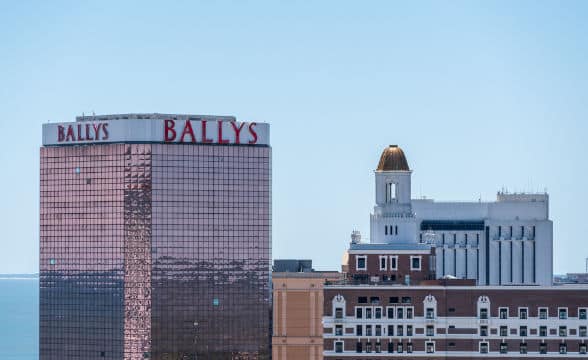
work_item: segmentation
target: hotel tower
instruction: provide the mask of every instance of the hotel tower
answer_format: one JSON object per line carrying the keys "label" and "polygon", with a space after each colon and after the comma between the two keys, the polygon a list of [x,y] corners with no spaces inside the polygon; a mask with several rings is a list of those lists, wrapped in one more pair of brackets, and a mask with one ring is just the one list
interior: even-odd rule
{"label": "hotel tower", "polygon": [[48,123],[43,125],[43,145],[40,150],[40,360],[95,359],[268,359],[270,335],[271,181],[271,153],[268,124],[238,121],[233,117],[165,114],[127,114],[81,117],[70,123]]}

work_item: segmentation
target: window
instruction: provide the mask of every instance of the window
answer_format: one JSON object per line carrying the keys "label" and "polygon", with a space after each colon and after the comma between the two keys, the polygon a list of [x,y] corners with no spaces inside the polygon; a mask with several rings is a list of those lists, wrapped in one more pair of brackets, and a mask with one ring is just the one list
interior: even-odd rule
{"label": "window", "polygon": [[367,302],[367,297],[365,296],[360,296],[362,297],[358,297],[358,303],[361,304],[367,304],[368,300]]}
{"label": "window", "polygon": [[539,319],[543,319],[544,320],[548,318],[548,308],[542,307],[543,308],[539,308]]}
{"label": "window", "polygon": [[435,343],[433,342],[426,342],[426,353],[434,353],[435,351]]}
{"label": "window", "polygon": [[568,315],[567,312],[567,308],[560,308],[558,309],[559,319],[567,319]]}
{"label": "window", "polygon": [[454,313],[455,312],[455,308],[449,308],[448,311],[450,313]]}
{"label": "window", "polygon": [[372,325],[366,325],[365,328],[365,335],[368,336],[372,336]]}
{"label": "window", "polygon": [[388,353],[393,353],[394,351],[394,347],[393,342],[389,342],[388,345]]}
{"label": "window", "polygon": [[397,270],[398,262],[398,257],[396,256],[391,256],[390,259],[390,270]]}
{"label": "window", "polygon": [[481,308],[480,311],[480,315],[479,313],[480,319],[488,319],[488,309],[486,308]]}
{"label": "window", "polygon": [[335,308],[335,318],[338,319],[342,319],[343,317],[343,309],[339,307]]}
{"label": "window", "polygon": [[580,320],[586,320],[587,318],[587,309],[585,308],[580,308],[578,313],[580,314],[578,316]]}
{"label": "window", "polygon": [[363,335],[362,326],[363,325],[356,325],[356,336],[361,336]]}
{"label": "window", "polygon": [[394,336],[394,325],[388,325],[388,336]]}
{"label": "window", "polygon": [[426,308],[426,319],[434,319],[435,315],[434,317],[434,308]]}
{"label": "window", "polygon": [[380,344],[379,339],[377,343],[376,341],[375,348],[375,352],[377,353],[381,353],[381,342]]}
{"label": "window", "polygon": [[404,336],[403,327],[402,325],[397,325],[397,329],[396,336],[400,336],[398,337]]}
{"label": "window", "polygon": [[367,270],[366,261],[366,256],[357,256],[356,259],[356,269],[359,270]]}
{"label": "window", "polygon": [[508,353],[508,344],[504,342],[501,342],[500,345],[500,352],[501,354],[505,354]]}
{"label": "window", "polygon": [[375,311],[375,317],[376,319],[380,319],[382,316],[382,309],[381,307],[377,307],[373,310]]}
{"label": "window", "polygon": [[564,337],[567,336],[567,327],[565,326],[559,326],[559,335],[560,337]]}
{"label": "window", "polygon": [[375,336],[382,336],[382,330],[381,325],[375,325]]}
{"label": "window", "polygon": [[410,341],[408,344],[407,342],[406,351],[408,353],[412,353],[413,351],[413,345]]}
{"label": "window", "polygon": [[370,304],[375,305],[379,305],[380,301],[380,298],[376,296],[372,296],[371,298],[370,296]]}
{"label": "window", "polygon": [[404,308],[400,307],[398,308],[397,309],[397,319],[403,319],[404,317]]}
{"label": "window", "polygon": [[399,226],[395,225],[395,235],[398,235],[398,227]]}
{"label": "window", "polygon": [[541,343],[539,346],[539,350],[540,354],[547,354],[547,344],[545,343]]}
{"label": "window", "polygon": [[520,354],[527,354],[527,344],[525,343],[520,343],[520,346],[519,350]]}
{"label": "window", "polygon": [[370,308],[365,308],[365,318],[367,319],[371,319],[372,317],[372,309]]}
{"label": "window", "polygon": [[403,346],[402,342],[398,342],[397,347],[397,351],[398,353],[402,353],[403,351]]}
{"label": "window", "polygon": [[363,309],[360,307],[356,307],[356,318],[361,319],[363,316]]}
{"label": "window", "polygon": [[507,337],[508,335],[508,327],[506,326],[500,326],[500,336],[503,337]]}
{"label": "window", "polygon": [[426,330],[426,336],[432,337],[433,335],[434,337],[434,326],[430,325],[427,325]]}
{"label": "window", "polygon": [[519,336],[524,337],[528,336],[527,335],[527,326],[520,326],[519,331]]}
{"label": "window", "polygon": [[386,184],[386,202],[389,203],[395,200],[396,198],[396,184],[394,183],[390,183]]}
{"label": "window", "polygon": [[361,353],[363,351],[362,347],[362,343],[361,342],[357,342],[356,345],[356,351],[357,353]]}
{"label": "window", "polygon": [[501,307],[500,309],[499,307],[499,318],[502,319],[507,319],[508,317],[508,308]]}
{"label": "window", "polygon": [[488,343],[486,342],[481,342],[480,345],[480,353],[485,354],[489,353],[488,352]]}
{"label": "window", "polygon": [[335,344],[335,352],[338,353],[342,353],[343,351],[343,342],[341,341],[336,341]]}
{"label": "window", "polygon": [[390,297],[389,299],[389,303],[390,303],[394,304],[399,303],[399,297]]}
{"label": "window", "polygon": [[388,235],[388,227],[389,226],[385,225],[385,235]]}
{"label": "window", "polygon": [[480,336],[485,337],[489,336],[488,335],[488,327],[486,326],[480,326]]}
{"label": "window", "polygon": [[519,319],[527,319],[528,317],[528,309],[526,308],[519,308]]}
{"label": "window", "polygon": [[545,326],[540,326],[539,331],[539,336],[545,337],[546,335],[547,337],[547,327]]}
{"label": "window", "polygon": [[371,353],[372,351],[372,346],[371,342],[367,342],[366,345],[366,353]]}
{"label": "window", "polygon": [[390,319],[394,319],[394,309],[395,311],[394,307],[387,307],[387,317]]}
{"label": "window", "polygon": [[406,310],[406,319],[413,319],[413,308],[411,307],[407,307]]}
{"label": "window", "polygon": [[582,342],[579,346],[579,353],[582,354],[586,354],[587,352],[587,344],[583,343]]}
{"label": "window", "polygon": [[578,332],[580,337],[587,337],[588,333],[587,331],[587,327],[585,326],[580,326]]}
{"label": "window", "polygon": [[403,304],[410,304],[412,302],[412,298],[410,297],[402,297],[402,299],[401,299]]}
{"label": "window", "polygon": [[336,325],[335,328],[335,335],[338,336],[342,336],[343,334],[343,329],[342,325]]}
{"label": "window", "polygon": [[567,347],[566,343],[561,343],[559,346],[559,353],[562,354],[567,354]]}
{"label": "window", "polygon": [[407,325],[406,328],[406,336],[413,336],[413,326],[411,325]]}
{"label": "window", "polygon": [[380,256],[380,270],[386,270],[387,268],[387,257],[385,256]]}
{"label": "window", "polygon": [[410,258],[411,264],[411,268],[410,270],[416,271],[420,271],[421,269],[421,257],[419,256],[411,256]]}

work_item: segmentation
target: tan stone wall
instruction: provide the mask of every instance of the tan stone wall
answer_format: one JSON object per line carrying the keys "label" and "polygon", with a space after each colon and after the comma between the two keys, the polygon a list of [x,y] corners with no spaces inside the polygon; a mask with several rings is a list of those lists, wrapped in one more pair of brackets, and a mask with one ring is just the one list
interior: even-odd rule
{"label": "tan stone wall", "polygon": [[274,360],[296,360],[300,359],[319,360],[323,359],[322,319],[323,315],[323,287],[325,280],[337,280],[341,278],[339,273],[325,273],[323,277],[317,272],[306,275],[302,274],[274,273],[272,278],[273,286],[273,322],[272,355]]}

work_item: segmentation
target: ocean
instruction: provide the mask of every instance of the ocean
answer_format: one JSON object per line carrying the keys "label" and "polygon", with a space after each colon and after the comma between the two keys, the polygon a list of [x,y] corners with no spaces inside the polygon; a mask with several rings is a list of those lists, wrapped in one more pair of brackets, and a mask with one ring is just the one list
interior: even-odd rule
{"label": "ocean", "polygon": [[39,356],[38,349],[38,287],[39,283],[37,278],[5,278],[0,276],[0,360],[38,360]]}

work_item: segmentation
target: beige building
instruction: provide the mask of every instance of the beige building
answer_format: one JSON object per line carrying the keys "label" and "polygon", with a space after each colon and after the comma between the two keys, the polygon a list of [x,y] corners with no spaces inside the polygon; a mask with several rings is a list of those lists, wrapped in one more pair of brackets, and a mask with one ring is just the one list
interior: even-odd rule
{"label": "beige building", "polygon": [[323,311],[323,288],[326,280],[335,281],[341,279],[342,274],[337,272],[274,272],[272,276],[273,290],[273,324],[272,351],[274,360],[296,360],[300,359],[317,360],[323,359],[323,327],[322,323]]}

